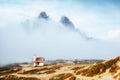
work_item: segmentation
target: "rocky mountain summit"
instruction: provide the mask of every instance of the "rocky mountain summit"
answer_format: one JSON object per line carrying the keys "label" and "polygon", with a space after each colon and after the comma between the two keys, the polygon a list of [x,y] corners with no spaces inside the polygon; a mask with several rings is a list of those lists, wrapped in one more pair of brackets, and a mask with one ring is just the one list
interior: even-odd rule
{"label": "rocky mountain summit", "polygon": [[43,11],[43,13],[42,11],[38,17],[39,18],[41,18],[46,20],[50,17],[46,14],[47,13]]}
{"label": "rocky mountain summit", "polygon": [[70,21],[68,17],[64,16],[62,16],[60,22],[67,27],[71,29],[74,29],[75,28],[74,24]]}
{"label": "rocky mountain summit", "polygon": [[[23,23],[23,25],[26,31],[30,31],[37,30],[41,29],[41,28],[45,30],[54,30],[51,32],[56,32],[56,30],[54,31],[55,28],[59,28],[64,31],[69,32],[67,31],[72,32],[76,35],[80,35],[78,36],[86,40],[92,40],[93,38],[88,36],[86,33],[77,28],[76,27],[74,23],[72,22],[73,21],[68,18],[70,17],[64,16],[61,17],[59,22],[53,21],[52,18],[48,15],[49,14],[44,11],[43,11],[41,12],[40,13],[37,18],[38,19],[36,19],[32,21],[28,19]],[[59,29],[58,31],[60,31]]]}

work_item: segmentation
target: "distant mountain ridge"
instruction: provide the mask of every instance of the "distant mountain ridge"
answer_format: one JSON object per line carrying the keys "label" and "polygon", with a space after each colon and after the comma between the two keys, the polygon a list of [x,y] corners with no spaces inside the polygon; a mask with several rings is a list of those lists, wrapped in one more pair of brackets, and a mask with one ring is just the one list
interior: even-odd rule
{"label": "distant mountain ridge", "polygon": [[[74,23],[67,16],[62,16],[59,22],[57,23],[56,22],[52,22],[57,24],[62,24],[63,27],[65,27],[68,30],[72,32],[74,32],[80,35],[83,39],[85,39],[85,40],[91,40],[91,39],[95,39],[93,37],[89,37],[86,33],[81,31],[75,27]],[[38,20],[34,22],[34,24],[32,25],[32,28],[35,28],[38,29],[39,28],[39,26],[42,26],[42,21],[46,21],[46,24],[50,25],[47,22],[51,21],[50,16],[48,16],[48,14],[45,11],[40,12],[39,16],[37,18],[38,18]],[[27,27],[28,29],[31,27],[30,25],[31,22],[30,22],[30,20],[28,20],[26,22],[24,22],[24,26]],[[59,27],[59,26],[56,26],[56,27]],[[40,21],[39,21],[40,20]],[[41,24],[40,23],[41,23]],[[44,23],[43,23],[44,24]],[[40,24],[40,25],[39,24]],[[54,25],[53,26],[54,26]],[[45,27],[45,26],[44,26]]]}

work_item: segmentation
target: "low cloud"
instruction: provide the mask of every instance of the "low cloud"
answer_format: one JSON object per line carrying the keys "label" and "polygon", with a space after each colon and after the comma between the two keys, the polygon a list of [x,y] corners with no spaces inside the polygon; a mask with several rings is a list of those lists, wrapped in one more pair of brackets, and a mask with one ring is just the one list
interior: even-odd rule
{"label": "low cloud", "polygon": [[[50,18],[46,20],[47,19],[38,18],[38,15],[37,17],[33,19],[29,19],[21,23],[21,22],[16,24],[16,23],[10,25],[4,28],[0,29],[0,39],[1,37],[0,44],[1,44],[0,47],[1,48],[0,53],[0,63],[3,64],[10,62],[17,62],[30,61],[32,57],[32,56],[35,52],[38,56],[42,56],[46,58],[47,59],[92,59],[96,58],[99,59],[103,58],[103,59],[107,58],[107,54],[110,57],[117,55],[118,55],[118,48],[119,46],[114,45],[114,46],[110,43],[108,43],[101,41],[97,39],[87,39],[77,32],[72,29],[68,28],[69,26],[66,27],[66,26],[59,22],[54,21]],[[117,47],[114,47],[115,46]]]}
{"label": "low cloud", "polygon": [[[120,43],[115,41],[117,40],[118,41],[120,26],[119,28],[120,22],[119,24],[120,14],[119,16],[120,11],[116,8],[116,6],[111,4],[106,6],[107,5],[100,6],[102,5],[92,5],[95,3],[88,5],[87,6],[88,3],[77,2],[71,1],[67,2],[61,1],[55,1],[34,0],[36,1],[31,0],[30,2],[26,0],[14,1],[10,1],[6,0],[6,1],[2,3],[1,1],[0,6],[0,57],[0,63],[19,62],[26,61],[30,61],[33,54],[35,53],[39,56],[43,56],[47,59],[60,59],[58,58],[67,59],[89,59],[93,58],[104,59],[119,55],[120,49]],[[72,30],[67,27],[60,22],[60,20],[62,16],[67,16],[74,26]],[[40,19],[38,18],[40,11],[44,11],[48,14],[49,18],[48,20]],[[88,40],[85,39],[86,35],[94,37],[96,39]],[[97,39],[101,36],[103,36],[101,40]],[[105,34],[109,31],[110,31],[106,36]],[[85,36],[84,39],[81,35]],[[117,30],[113,31],[113,28]],[[108,40],[112,40],[112,42],[110,41]],[[80,31],[81,33],[78,32]]]}
{"label": "low cloud", "polygon": [[108,32],[107,35],[106,35],[100,38],[107,41],[117,42],[117,44],[120,40],[120,30],[112,30]]}

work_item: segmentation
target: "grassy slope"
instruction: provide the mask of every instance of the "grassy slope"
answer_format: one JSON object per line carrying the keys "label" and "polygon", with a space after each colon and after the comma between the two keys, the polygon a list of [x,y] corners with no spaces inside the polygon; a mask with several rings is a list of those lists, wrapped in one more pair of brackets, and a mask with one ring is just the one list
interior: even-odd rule
{"label": "grassy slope", "polygon": [[59,64],[51,65],[40,67],[24,66],[25,67],[18,66],[14,67],[16,66],[9,67],[11,68],[6,68],[0,69],[1,70],[0,73],[0,80],[21,80],[19,79],[28,80],[120,80],[120,57],[116,57],[116,58],[96,64]]}

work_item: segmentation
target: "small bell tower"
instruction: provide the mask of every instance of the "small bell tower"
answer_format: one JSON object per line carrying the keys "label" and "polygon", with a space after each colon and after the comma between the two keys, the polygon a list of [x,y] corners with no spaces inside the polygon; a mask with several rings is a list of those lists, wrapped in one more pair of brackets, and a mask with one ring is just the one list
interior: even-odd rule
{"label": "small bell tower", "polygon": [[33,66],[36,66],[36,62],[35,64],[36,59],[36,55],[34,53],[33,57],[32,62],[33,60]]}

